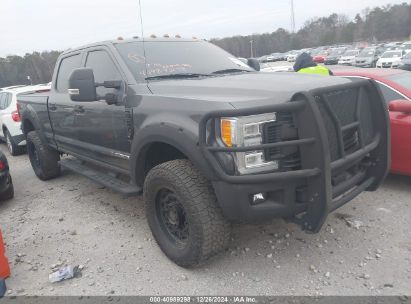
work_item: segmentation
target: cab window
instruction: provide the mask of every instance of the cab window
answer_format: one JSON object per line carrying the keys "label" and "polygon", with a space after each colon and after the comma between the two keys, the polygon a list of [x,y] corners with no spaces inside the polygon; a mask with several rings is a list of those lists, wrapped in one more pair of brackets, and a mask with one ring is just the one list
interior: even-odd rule
{"label": "cab window", "polygon": [[[122,78],[116,66],[110,56],[106,51],[102,50],[97,50],[95,51],[90,51],[87,56],[86,67],[93,69],[95,80],[95,82],[102,83],[105,81],[121,80]],[[109,93],[112,93],[116,90],[102,87],[98,87],[97,92],[98,96],[104,96]]]}
{"label": "cab window", "polygon": [[75,55],[71,55],[73,56],[63,58],[60,64],[58,73],[57,78],[57,82],[56,87],[58,92],[65,93],[67,93],[68,85],[68,81],[72,71],[77,68],[81,67],[81,57],[80,53]]}

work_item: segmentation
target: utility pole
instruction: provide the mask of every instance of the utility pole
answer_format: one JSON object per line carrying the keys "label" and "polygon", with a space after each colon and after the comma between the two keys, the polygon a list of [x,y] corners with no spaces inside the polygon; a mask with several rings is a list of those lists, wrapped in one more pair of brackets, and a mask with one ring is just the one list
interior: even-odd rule
{"label": "utility pole", "polygon": [[254,58],[254,51],[253,42],[255,41],[251,40],[250,41],[251,53],[251,57],[249,58]]}
{"label": "utility pole", "polygon": [[291,29],[292,33],[295,33],[295,17],[294,4],[294,0],[291,0]]}

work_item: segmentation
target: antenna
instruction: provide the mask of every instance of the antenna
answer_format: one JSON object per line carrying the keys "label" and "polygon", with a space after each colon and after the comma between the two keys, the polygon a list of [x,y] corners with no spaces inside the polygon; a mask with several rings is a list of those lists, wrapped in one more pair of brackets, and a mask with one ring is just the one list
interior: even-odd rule
{"label": "antenna", "polygon": [[294,0],[291,0],[291,29],[292,33],[295,33],[295,19],[294,4]]}

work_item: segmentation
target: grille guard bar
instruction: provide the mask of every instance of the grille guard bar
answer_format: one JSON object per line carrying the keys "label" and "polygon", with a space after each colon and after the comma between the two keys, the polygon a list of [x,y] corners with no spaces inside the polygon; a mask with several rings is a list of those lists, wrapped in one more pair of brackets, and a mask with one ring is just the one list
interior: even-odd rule
{"label": "grille guard bar", "polygon": [[[390,153],[388,145],[390,135],[389,126],[388,111],[380,91],[374,82],[369,80],[357,80],[346,84],[338,85],[295,94],[291,100],[283,104],[246,109],[237,109],[221,111],[211,111],[202,117],[199,124],[199,148],[205,158],[216,174],[217,180],[235,184],[255,184],[267,182],[303,180],[307,181],[309,199],[306,212],[299,217],[294,217],[290,219],[300,225],[305,231],[316,232],[320,229],[329,213],[349,201],[362,192],[375,190],[381,184],[388,172]],[[373,103],[373,118],[376,135],[370,144],[361,146],[356,152],[349,154],[344,154],[342,158],[331,163],[330,157],[329,144],[323,120],[315,100],[314,96],[323,95],[335,91],[356,88],[364,87]],[[248,147],[232,147],[214,146],[207,143],[207,125],[209,121],[225,117],[245,116],[282,111],[292,112],[296,116],[299,130],[299,139],[294,140]],[[241,152],[252,151],[256,149],[263,149],[290,146],[298,146],[305,165],[302,169],[293,171],[264,173],[245,175],[230,175],[225,172],[214,154],[218,152]],[[337,198],[333,199],[333,188],[331,184],[332,171],[341,168],[360,160],[371,153],[378,163],[368,168],[366,176],[349,191],[345,191],[342,195]],[[344,131],[358,126],[357,122],[341,127]]]}

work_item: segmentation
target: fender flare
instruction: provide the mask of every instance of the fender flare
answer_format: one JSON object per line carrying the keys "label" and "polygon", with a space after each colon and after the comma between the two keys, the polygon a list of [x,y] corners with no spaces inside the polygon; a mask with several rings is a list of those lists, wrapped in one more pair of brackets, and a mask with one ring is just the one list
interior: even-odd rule
{"label": "fender flare", "polygon": [[[198,145],[198,132],[194,133],[192,131],[193,123],[190,128],[183,128],[182,120],[178,124],[170,122],[155,123],[144,127],[135,133],[138,135],[133,140],[131,148],[130,167],[131,176],[133,183],[142,186],[144,182],[145,174],[145,158],[146,160],[148,150],[153,143],[162,143],[167,144],[177,149],[184,154],[205,177],[210,180],[216,180],[215,174],[204,157]],[[198,131],[198,124],[195,124],[195,130]]]}
{"label": "fender flare", "polygon": [[43,133],[44,132],[41,132],[42,129],[39,123],[39,119],[37,114],[34,109],[33,109],[28,105],[21,114],[21,129],[26,138],[28,134],[24,132],[25,128],[25,122],[28,121],[33,125],[35,130],[38,131],[38,136],[39,134],[40,138],[44,144],[48,144],[46,138]]}

